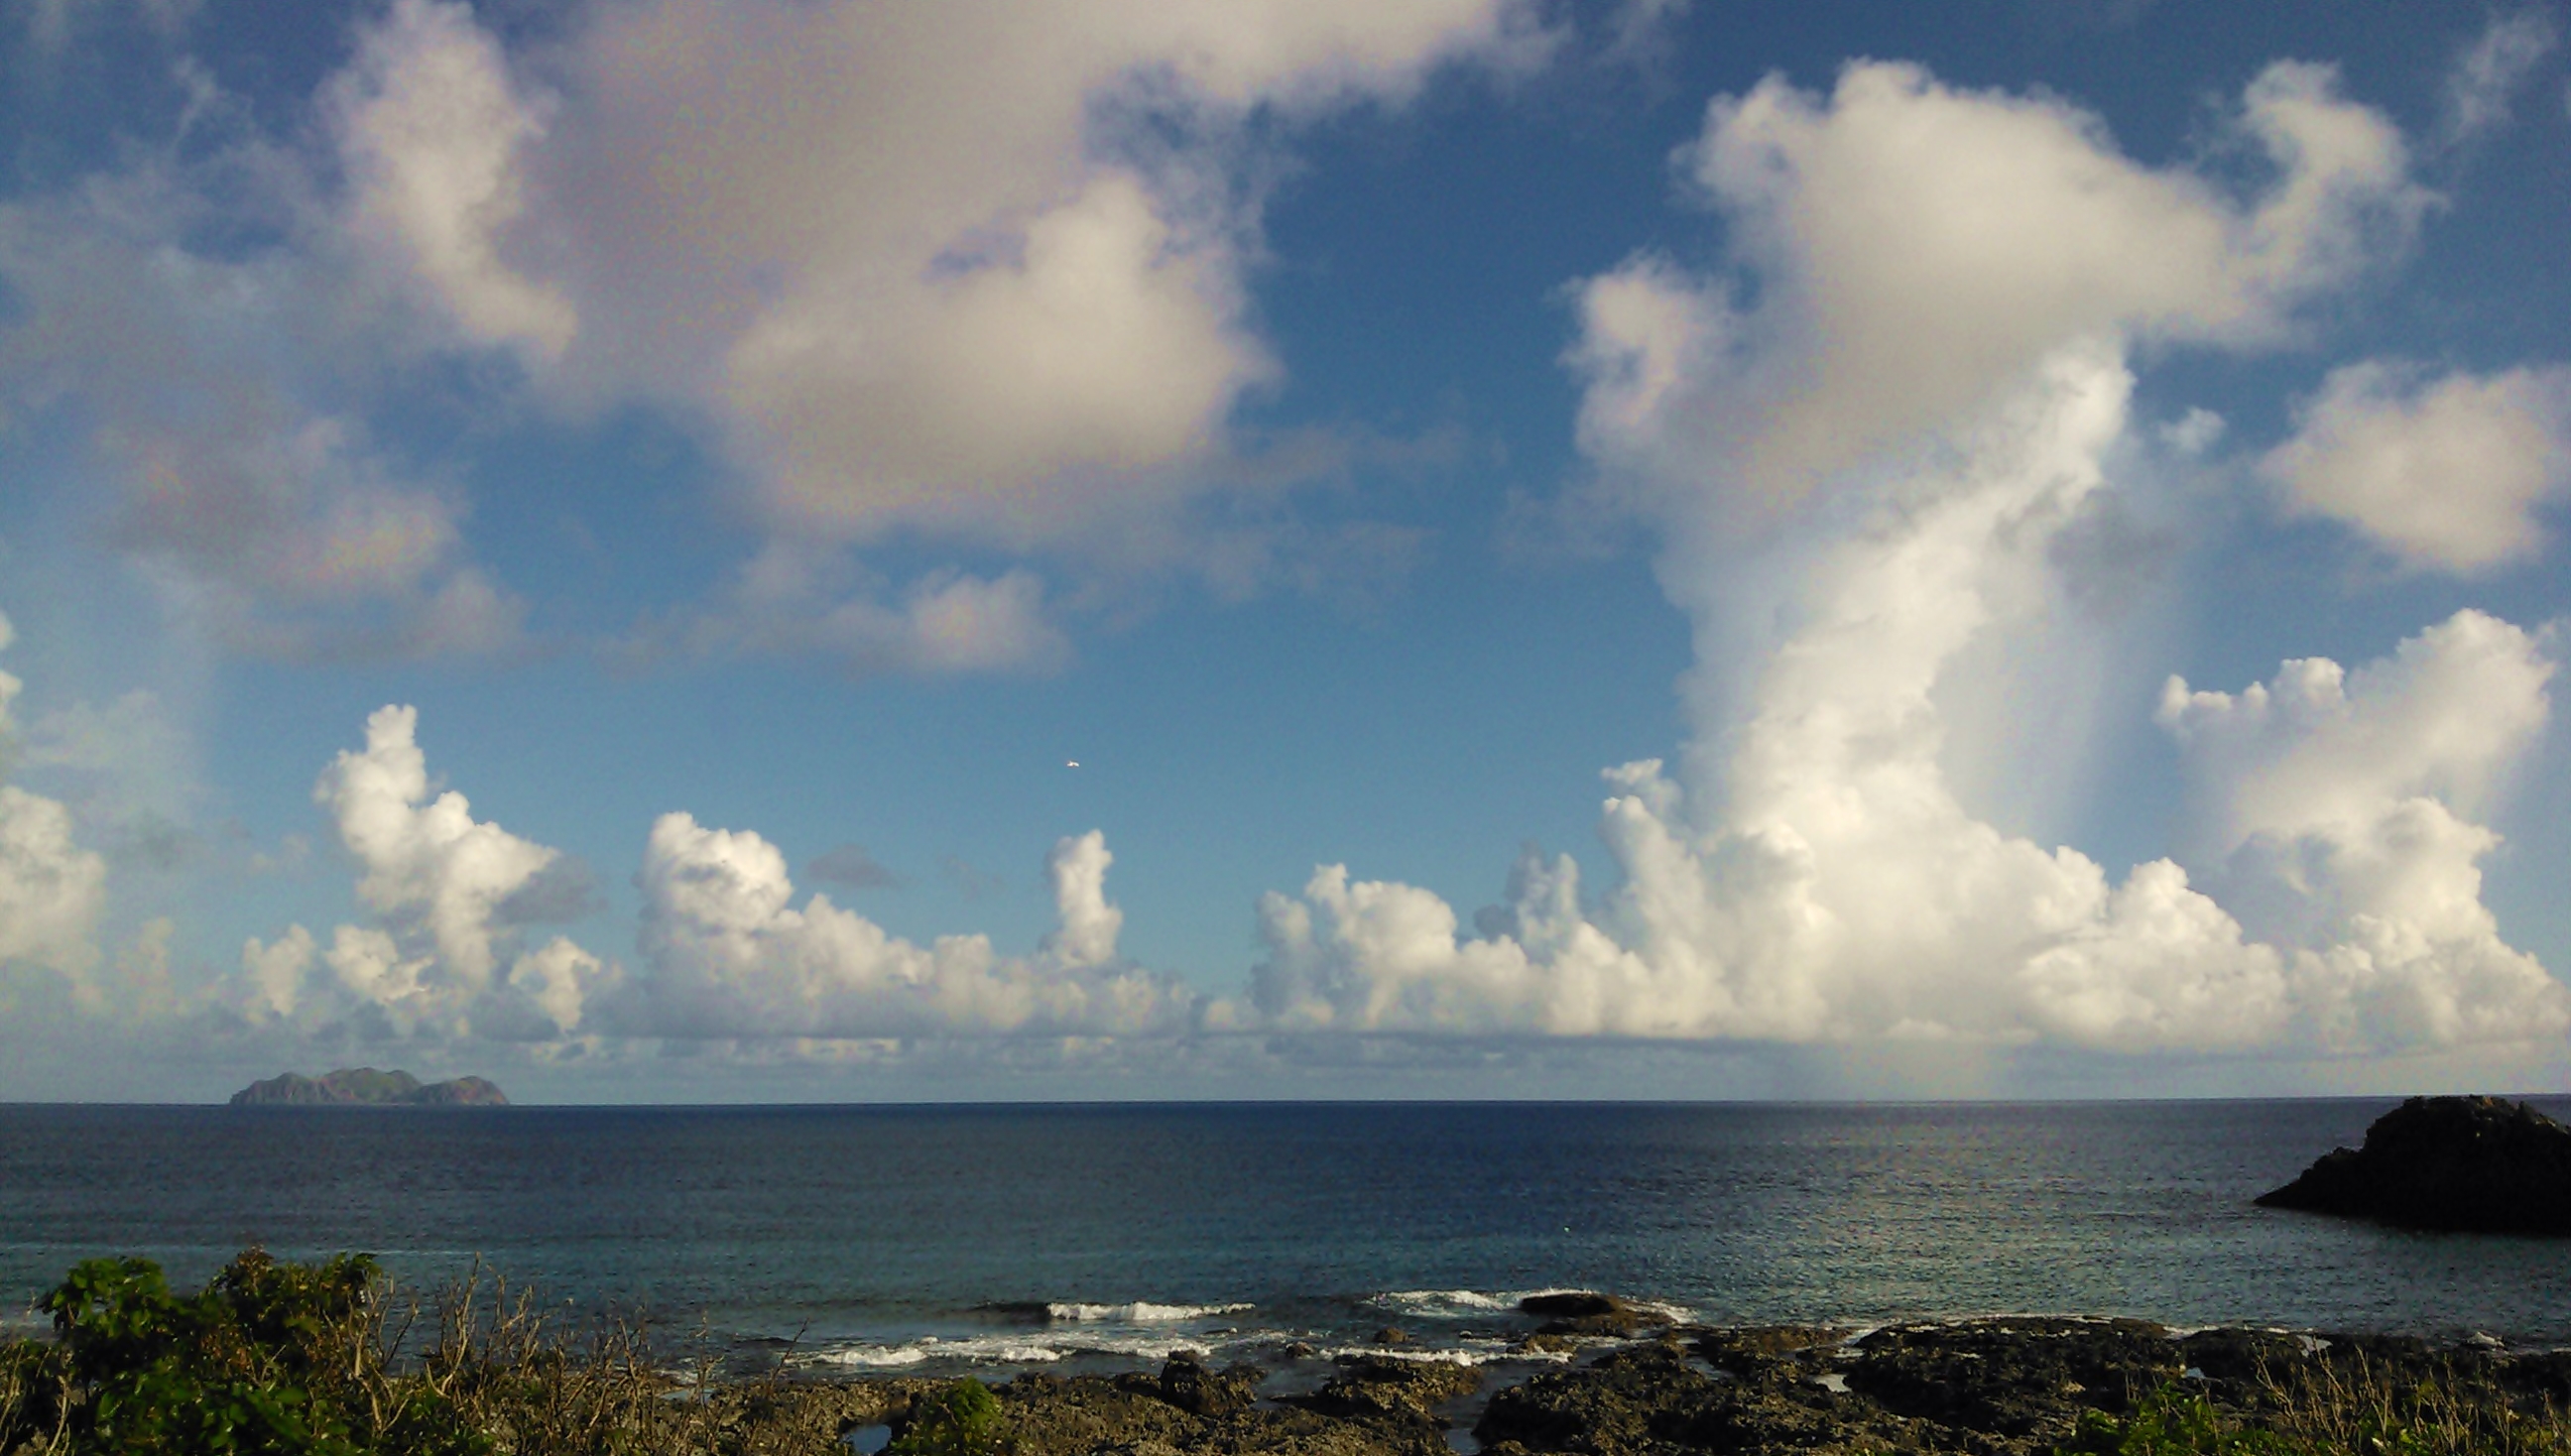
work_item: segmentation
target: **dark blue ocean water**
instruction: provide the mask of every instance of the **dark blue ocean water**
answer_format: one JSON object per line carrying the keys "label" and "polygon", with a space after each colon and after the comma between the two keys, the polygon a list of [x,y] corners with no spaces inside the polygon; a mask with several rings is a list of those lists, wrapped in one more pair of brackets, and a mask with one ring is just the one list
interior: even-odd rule
{"label": "dark blue ocean water", "polygon": [[1504,1311],[1527,1290],[1586,1286],[1678,1306],[1702,1322],[1855,1322],[2005,1312],[2121,1313],[2176,1323],[2492,1332],[2519,1341],[2571,1342],[2571,1241],[2399,1232],[2251,1206],[2331,1146],[2355,1143],[2390,1101],[1859,1106],[1395,1104],[407,1111],[0,1106],[0,1301],[14,1315],[79,1257],[148,1254],[187,1288],[252,1240],[288,1256],[371,1249],[404,1284],[425,1291],[480,1261],[580,1310],[611,1303],[725,1339],[795,1338],[805,1355],[859,1369],[1155,1355],[1178,1343],[1243,1354],[1295,1337],[1329,1347],[1398,1323],[1429,1347],[1494,1351],[1518,1328]]}

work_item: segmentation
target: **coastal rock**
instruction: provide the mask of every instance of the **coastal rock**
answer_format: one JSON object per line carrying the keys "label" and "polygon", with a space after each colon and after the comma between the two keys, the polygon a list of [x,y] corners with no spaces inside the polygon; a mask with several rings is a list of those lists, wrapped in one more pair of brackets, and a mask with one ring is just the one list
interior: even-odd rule
{"label": "coastal rock", "polygon": [[1560,1452],[1588,1456],[1650,1456],[1685,1450],[1724,1452],[1794,1449],[1919,1449],[1919,1423],[1899,1419],[1866,1402],[1803,1379],[1721,1379],[1688,1364],[1683,1346],[1657,1344],[1612,1352],[1590,1366],[1539,1375],[1495,1394],[1473,1430],[1488,1456]]}
{"label": "coastal rock", "polygon": [[1697,1353],[1711,1363],[1742,1378],[1753,1378],[1789,1366],[1815,1366],[1851,1332],[1838,1329],[1790,1326],[1751,1326],[1708,1331],[1697,1339]]}
{"label": "coastal rock", "polygon": [[483,1078],[470,1076],[425,1085],[406,1072],[360,1068],[336,1070],[316,1079],[288,1073],[253,1084],[230,1097],[232,1106],[436,1106],[497,1107],[509,1105],[500,1088]]}
{"label": "coastal rock", "polygon": [[1138,1383],[1111,1379],[1028,1374],[999,1389],[1010,1446],[1027,1456],[1451,1456],[1440,1431],[1423,1420],[1341,1419],[1300,1404],[1238,1408],[1211,1415],[1186,1411]]}
{"label": "coastal rock", "polygon": [[2571,1234],[2571,1129],[2521,1103],[2485,1097],[2413,1097],[2371,1124],[2360,1150],[2339,1148],[2321,1157],[2293,1182],[2256,1199],[2260,1206],[2356,1217],[2420,1229]]}
{"label": "coastal rock", "polygon": [[1375,1417],[1429,1423],[1432,1407],[1474,1393],[1480,1386],[1479,1372],[1455,1362],[1363,1355],[1346,1362],[1338,1374],[1313,1393],[1298,1398],[1295,1402],[1320,1413],[1345,1417]]}
{"label": "coastal rock", "polygon": [[[2557,1406],[2571,1354],[2515,1351],[2490,1340],[2439,1346],[2408,1336],[2212,1329],[2179,1338],[2159,1326],[2125,1319],[2010,1318],[1890,1327],[1845,1345],[1843,1330],[1768,1328],[1704,1331],[1696,1347],[1764,1368],[1755,1375],[1716,1374],[1674,1338],[1609,1350],[1587,1365],[1505,1376],[1472,1428],[1486,1456],[1724,1456],[1740,1453],[1945,1452],[1973,1456],[2051,1456],[2071,1440],[2083,1410],[2115,1412],[2172,1383],[2212,1400],[2233,1430],[2275,1420],[2286,1401],[2339,1420],[2351,1400],[2390,1410],[2423,1389],[2511,1419]],[[1242,1399],[1254,1372],[1176,1356],[1159,1374],[1023,1375],[1000,1390],[1007,1443],[1022,1456],[1451,1456],[1446,1420],[1481,1384],[1482,1372],[1455,1364],[1370,1354],[1349,1358],[1322,1392],[1268,1401]],[[904,1425],[915,1402],[949,1383],[906,1379],[844,1386],[757,1383],[745,1391],[744,1451],[825,1453],[799,1433]],[[2338,1449],[2307,1424],[2284,1449]],[[1245,1383],[1211,1400],[1194,1397],[1236,1377]],[[1847,1390],[1816,1376],[1844,1373]]]}
{"label": "coastal rock", "polygon": [[1612,1295],[1591,1291],[1565,1291],[1526,1296],[1518,1302],[1519,1312],[1546,1318],[1539,1332],[1554,1335],[1582,1335],[1630,1337],[1648,1329],[1665,1328],[1671,1321],[1658,1312],[1628,1303]]}
{"label": "coastal rock", "polygon": [[1161,1398],[1182,1410],[1201,1415],[1219,1415],[1250,1406],[1257,1398],[1257,1386],[1267,1373],[1251,1365],[1236,1365],[1219,1372],[1212,1371],[1191,1352],[1180,1352],[1166,1362],[1157,1380]]}
{"label": "coastal rock", "polygon": [[1860,1357],[1844,1372],[1848,1391],[1869,1397],[1890,1412],[1988,1433],[2019,1437],[2067,1437],[2080,1408],[2123,1412],[2132,1399],[2182,1374],[2181,1347],[2164,1327],[2135,1319],[2016,1318],[1882,1328],[1856,1342]]}

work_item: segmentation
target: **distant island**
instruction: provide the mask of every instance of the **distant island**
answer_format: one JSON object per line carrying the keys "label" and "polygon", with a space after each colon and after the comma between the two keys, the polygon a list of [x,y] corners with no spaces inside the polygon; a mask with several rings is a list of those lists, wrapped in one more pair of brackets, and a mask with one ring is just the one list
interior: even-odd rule
{"label": "distant island", "polygon": [[251,1085],[230,1097],[232,1106],[372,1106],[503,1107],[510,1104],[501,1089],[486,1079],[469,1076],[425,1085],[406,1072],[362,1068],[336,1070],[316,1079],[289,1073]]}

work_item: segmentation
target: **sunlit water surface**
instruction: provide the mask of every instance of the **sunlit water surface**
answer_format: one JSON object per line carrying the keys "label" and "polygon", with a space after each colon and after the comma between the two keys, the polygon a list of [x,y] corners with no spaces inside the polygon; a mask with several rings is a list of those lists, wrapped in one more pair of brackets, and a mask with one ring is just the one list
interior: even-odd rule
{"label": "sunlit water surface", "polygon": [[794,1340],[797,1357],[856,1370],[1130,1360],[1185,1345],[1236,1355],[1302,1339],[1328,1351],[1397,1324],[1422,1348],[1493,1355],[1528,1326],[1508,1310],[1528,1290],[1585,1286],[1676,1306],[1698,1321],[1848,1323],[2016,1311],[2135,1315],[2171,1323],[2413,1330],[2571,1343],[2571,1240],[2414,1234],[2251,1206],[2334,1144],[2354,1145],[2388,1101],[1880,1106],[1363,1105],[417,1110],[0,1107],[0,1297],[13,1318],[80,1257],[144,1253],[190,1287],[251,1241],[288,1257],[371,1249],[402,1284],[427,1292],[482,1263],[558,1306],[616,1307],[731,1341]]}

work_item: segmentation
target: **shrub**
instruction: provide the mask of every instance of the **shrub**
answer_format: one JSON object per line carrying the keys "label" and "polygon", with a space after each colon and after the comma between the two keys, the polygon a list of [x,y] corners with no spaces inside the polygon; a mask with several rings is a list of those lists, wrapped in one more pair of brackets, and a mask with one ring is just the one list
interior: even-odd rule
{"label": "shrub", "polygon": [[677,1384],[654,1367],[640,1324],[606,1320],[579,1337],[557,1334],[526,1296],[476,1274],[435,1302],[425,1350],[404,1354],[421,1309],[393,1307],[387,1282],[370,1256],[349,1253],[310,1265],[279,1262],[256,1248],[243,1252],[194,1295],[174,1294],[157,1264],[142,1258],[101,1258],[80,1263],[37,1306],[52,1317],[56,1339],[0,1344],[0,1451],[15,1456],[596,1456],[730,1452],[746,1448],[759,1423],[743,1416],[756,1388],[725,1389],[712,1399],[701,1371],[692,1400],[672,1400]]}
{"label": "shrub", "polygon": [[2058,1456],[2286,1456],[2295,1449],[2271,1431],[2245,1430],[2222,1413],[2205,1397],[2175,1385],[2164,1387],[2138,1402],[2130,1414],[2121,1419],[2096,1410],[2083,1411],[2071,1443],[2059,1449]]}
{"label": "shrub", "polygon": [[888,1446],[886,1456],[992,1456],[1006,1448],[999,1400],[982,1382],[968,1376],[935,1396],[921,1398],[902,1434]]}
{"label": "shrub", "polygon": [[[356,1452],[396,1450],[427,1456],[468,1456],[486,1450],[443,1403],[396,1390],[377,1340],[380,1278],[371,1258],[345,1254],[313,1266],[280,1264],[256,1247],[238,1256],[193,1297],[174,1294],[156,1263],[136,1257],[85,1260],[39,1302],[56,1331],[50,1410],[28,1402],[12,1436],[32,1439],[43,1414],[55,1417],[43,1447],[82,1453],[239,1453],[243,1456],[353,1456]],[[22,1345],[12,1362],[33,1367],[41,1358]]]}
{"label": "shrub", "polygon": [[2218,1407],[2202,1393],[2174,1383],[2147,1395],[2124,1419],[2086,1411],[2071,1439],[2056,1456],[2571,1456],[2571,1427],[2547,1400],[2528,1409],[2488,1379],[2443,1365],[2398,1376],[2360,1357],[2350,1361],[2301,1361],[2283,1373],[2263,1369],[2252,1411],[2236,1415]]}

